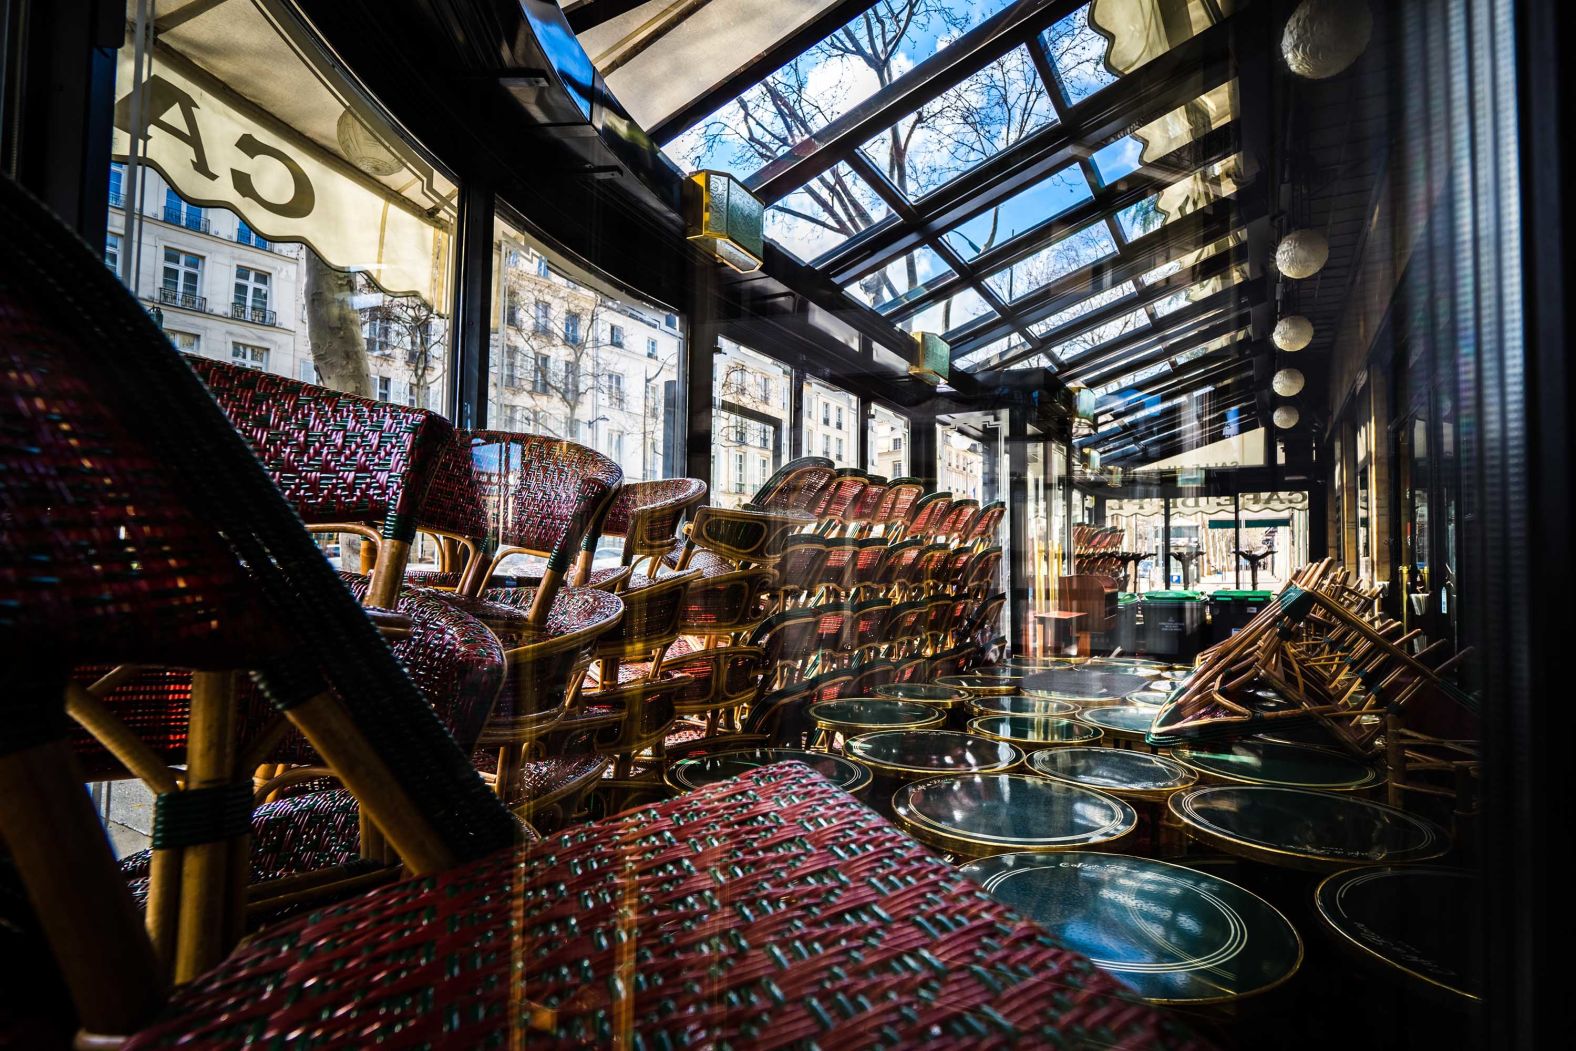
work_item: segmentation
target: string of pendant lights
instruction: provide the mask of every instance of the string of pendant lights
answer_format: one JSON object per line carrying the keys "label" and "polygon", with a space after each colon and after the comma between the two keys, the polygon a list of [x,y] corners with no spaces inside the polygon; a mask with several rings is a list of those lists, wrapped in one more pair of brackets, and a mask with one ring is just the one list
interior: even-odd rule
{"label": "string of pendant lights", "polygon": [[[1366,0],[1302,0],[1288,19],[1282,34],[1281,50],[1289,70],[1297,76],[1315,80],[1331,78],[1347,70],[1366,49],[1372,34],[1372,15]],[[1320,231],[1306,228],[1288,232],[1275,247],[1274,262],[1277,271],[1287,279],[1301,281],[1317,275],[1329,260],[1329,240]],[[1279,318],[1271,334],[1271,342],[1281,353],[1301,352],[1311,344],[1315,330],[1308,318],[1297,313]],[[1272,375],[1271,388],[1277,396],[1290,399],[1300,394],[1307,384],[1303,373],[1297,368],[1281,368]],[[1300,423],[1301,413],[1295,404],[1283,404],[1274,409],[1271,420],[1277,429],[1288,430]]]}

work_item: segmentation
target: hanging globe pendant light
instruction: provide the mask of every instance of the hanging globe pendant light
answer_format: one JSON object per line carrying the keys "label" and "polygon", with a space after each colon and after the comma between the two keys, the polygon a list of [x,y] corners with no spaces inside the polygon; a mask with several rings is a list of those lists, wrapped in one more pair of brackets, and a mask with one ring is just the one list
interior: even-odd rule
{"label": "hanging globe pendant light", "polygon": [[1277,245],[1275,253],[1275,264],[1278,271],[1286,277],[1294,279],[1305,279],[1319,272],[1328,260],[1329,246],[1326,237],[1317,230],[1304,229],[1288,233]]}
{"label": "hanging globe pendant light", "polygon": [[1300,419],[1299,410],[1294,406],[1280,406],[1275,409],[1272,415],[1273,422],[1276,427],[1282,429],[1289,429],[1296,426]]}
{"label": "hanging globe pendant light", "polygon": [[1313,336],[1313,326],[1307,318],[1301,315],[1290,315],[1279,320],[1272,331],[1271,340],[1279,350],[1290,353],[1301,351],[1309,345]]}
{"label": "hanging globe pendant light", "polygon": [[1372,33],[1372,15],[1365,0],[1302,0],[1288,20],[1283,32],[1281,48],[1289,69],[1296,75],[1310,79],[1324,79],[1337,75],[1351,66],[1367,47]]}
{"label": "hanging globe pendant light", "polygon": [[1272,377],[1271,386],[1276,394],[1283,397],[1292,397],[1300,393],[1305,385],[1305,377],[1300,370],[1288,368],[1277,371]]}

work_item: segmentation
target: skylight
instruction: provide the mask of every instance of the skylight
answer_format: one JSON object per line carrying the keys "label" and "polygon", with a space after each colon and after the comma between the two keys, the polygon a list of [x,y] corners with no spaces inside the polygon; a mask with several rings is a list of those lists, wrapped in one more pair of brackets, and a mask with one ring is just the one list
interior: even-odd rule
{"label": "skylight", "polygon": [[1061,214],[1070,208],[1091,199],[1092,193],[1078,166],[1069,166],[1061,169],[1025,190],[959,224],[945,235],[946,242],[966,259],[971,259],[985,251],[1005,243]]}
{"label": "skylight", "polygon": [[940,256],[930,248],[922,246],[882,268],[845,286],[845,291],[855,299],[883,312],[890,312],[923,295],[940,281],[952,276],[952,270]]}
{"label": "skylight", "polygon": [[815,260],[840,245],[853,235],[878,223],[889,215],[890,210],[882,198],[845,164],[839,164],[765,210],[764,234],[802,260]]}
{"label": "skylight", "polygon": [[986,283],[1004,300],[1013,301],[1078,269],[1116,252],[1116,247],[1104,223],[1094,223],[1043,248],[1028,257],[989,276]]}

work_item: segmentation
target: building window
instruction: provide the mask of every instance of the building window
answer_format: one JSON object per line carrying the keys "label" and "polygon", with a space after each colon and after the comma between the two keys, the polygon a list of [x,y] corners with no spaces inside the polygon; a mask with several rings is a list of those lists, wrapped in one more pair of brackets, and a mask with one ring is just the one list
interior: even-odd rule
{"label": "building window", "polygon": [[171,188],[166,188],[164,207],[162,217],[165,222],[205,233],[209,232],[209,222],[205,216],[203,208],[186,202]]}
{"label": "building window", "polygon": [[538,353],[535,357],[535,365],[532,386],[533,391],[537,393],[546,393],[549,389],[549,380],[551,364],[551,360],[548,355]]}
{"label": "building window", "polygon": [[830,425],[830,403],[823,401],[821,403],[821,421],[823,425]]}
{"label": "building window", "polygon": [[125,165],[120,163],[112,163],[110,167],[109,180],[109,206],[115,208],[124,208],[124,193]]}
{"label": "building window", "polygon": [[577,401],[580,393],[580,381],[578,365],[572,361],[565,361],[562,366],[563,387],[563,395],[571,402]]}
{"label": "building window", "polygon": [[256,234],[245,221],[241,219],[238,223],[236,239],[239,243],[246,244],[264,250],[271,250],[270,242]]}
{"label": "building window", "polygon": [[321,383],[313,360],[307,359],[298,361],[298,368],[297,379],[303,382],[314,384]]}
{"label": "building window", "polygon": [[519,269],[521,261],[521,254],[518,249],[510,248],[506,254],[506,266],[511,269]]}
{"label": "building window", "polygon": [[609,446],[609,457],[618,463],[622,463],[623,457],[624,434],[621,432],[613,432],[610,437]]}
{"label": "building window", "polygon": [[771,379],[766,376],[759,376],[758,379],[760,400],[764,403],[770,404],[772,397],[772,386]]}
{"label": "building window", "polygon": [[536,264],[537,275],[542,278],[548,278],[550,274],[548,261],[545,257],[538,255]]}
{"label": "building window", "polygon": [[183,353],[194,355],[200,352],[201,341],[199,334],[170,330],[166,330],[166,334],[174,346]]}
{"label": "building window", "polygon": [[621,348],[625,346],[624,337],[624,330],[622,326],[615,324],[610,326],[609,342],[611,346]]}
{"label": "building window", "polygon": [[670,313],[665,316],[665,327],[672,329],[676,329],[677,325],[677,320],[676,315]]}
{"label": "building window", "polygon": [[768,447],[769,437],[769,428],[763,424],[758,427],[757,442],[757,446],[764,449]]}
{"label": "building window", "polygon": [[743,453],[737,453],[735,456],[735,472],[733,488],[734,492],[742,494],[745,490],[745,457]]}
{"label": "building window", "polygon": [[233,363],[258,370],[267,371],[269,352],[267,348],[239,343],[232,343],[231,352],[231,359]]}
{"label": "building window", "polygon": [[835,411],[835,427],[840,430],[844,428],[844,411],[842,407],[837,407]]}
{"label": "building window", "polygon": [[504,352],[503,373],[503,384],[507,387],[519,387],[519,350],[514,347],[506,347]]}
{"label": "building window", "polygon": [[571,311],[566,313],[564,324],[564,341],[571,345],[578,345],[581,340],[581,317],[579,313]]}
{"label": "building window", "polygon": [[111,232],[106,234],[105,251],[105,263],[114,272],[119,272],[123,239],[121,234]]}
{"label": "building window", "polygon": [[647,338],[647,357],[653,359],[659,357],[658,343],[655,338]]}
{"label": "building window", "polygon": [[513,292],[509,290],[506,294],[505,318],[507,326],[518,329],[523,328],[523,318],[521,305]]}
{"label": "building window", "polygon": [[835,441],[836,457],[839,462],[844,458],[844,438],[838,437]]}
{"label": "building window", "polygon": [[903,437],[899,435],[892,437],[891,441],[890,450],[895,452],[903,450]]}
{"label": "building window", "polygon": [[621,410],[626,407],[625,378],[622,373],[611,372],[606,376],[607,389],[610,407]]}
{"label": "building window", "polygon": [[827,435],[822,435],[822,455],[828,457],[829,457],[831,452],[830,437]]}
{"label": "building window", "polygon": [[551,306],[549,302],[539,298],[535,304],[535,310],[534,329],[537,334],[546,335],[551,333]]}
{"label": "building window", "polygon": [[203,261],[202,257],[166,246],[163,253],[163,267],[160,301],[189,309],[206,310],[205,301],[200,295]]}
{"label": "building window", "polygon": [[238,265],[235,272],[234,290],[231,315],[237,318],[263,324],[273,324],[273,314],[269,309],[269,293],[271,278],[269,273]]}
{"label": "building window", "polygon": [[765,457],[759,457],[759,477],[763,484],[770,474],[770,461]]}
{"label": "building window", "polygon": [[367,315],[368,319],[364,328],[364,337],[368,354],[387,355],[393,352],[396,342],[396,336],[393,324],[385,317],[370,311]]}
{"label": "building window", "polygon": [[375,392],[376,400],[383,402],[388,402],[392,400],[392,382],[390,377],[384,376],[379,376],[375,378]]}

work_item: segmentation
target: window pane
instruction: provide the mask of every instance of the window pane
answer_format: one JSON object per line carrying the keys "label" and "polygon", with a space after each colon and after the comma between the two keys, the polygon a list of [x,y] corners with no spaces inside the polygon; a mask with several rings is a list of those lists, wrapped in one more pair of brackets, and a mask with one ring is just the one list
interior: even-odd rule
{"label": "window pane", "polygon": [[710,502],[716,505],[735,508],[748,501],[775,469],[793,456],[788,448],[792,372],[772,359],[723,338],[714,359],[713,421],[711,438],[713,475]]}
{"label": "window pane", "polygon": [[506,220],[498,219],[494,230],[494,315],[491,340],[489,427],[546,434],[588,445],[619,463],[628,482],[684,473],[673,461],[674,399],[681,340],[666,325],[666,312],[649,304],[619,299],[573,280],[551,267],[544,250]]}
{"label": "window pane", "polygon": [[819,381],[805,381],[803,388],[803,455],[823,455],[833,460],[837,467],[857,467],[857,434],[852,424],[858,417],[858,400],[855,395]]}
{"label": "window pane", "polygon": [[1074,271],[1115,253],[1116,247],[1105,225],[1096,223],[1059,240],[1028,257],[990,276],[986,281],[998,295],[1010,302]]}
{"label": "window pane", "polygon": [[[203,165],[194,165],[190,137],[174,136],[169,112],[148,113],[134,159],[130,125],[113,131],[108,244],[116,250],[108,261],[184,350],[352,393],[440,410],[446,405],[451,249],[458,186],[384,116],[309,38],[286,34],[257,4],[236,3],[183,8],[182,19],[162,30],[145,72],[176,106],[187,107],[204,147]],[[115,91],[118,113],[131,114],[134,46],[119,49]],[[299,173],[234,145],[244,135],[264,149],[288,154]],[[245,173],[251,182],[205,176],[202,171]]]}
{"label": "window pane", "polygon": [[860,151],[912,201],[919,198],[1055,120],[1055,112],[1026,48],[1018,48],[993,62],[864,144]]}
{"label": "window pane", "polygon": [[908,475],[909,422],[907,418],[876,403],[872,408],[868,426],[868,454],[865,469],[871,473],[885,477],[890,480]]}
{"label": "window pane", "polygon": [[1064,18],[1041,35],[1068,101],[1076,104],[1229,15],[1239,6],[1235,0],[1176,0],[1170,3],[1093,3]]}
{"label": "window pane", "polygon": [[880,269],[845,286],[845,291],[857,300],[886,313],[898,309],[906,302],[919,297],[938,282],[952,275],[952,270],[940,256],[928,247],[922,247]]}
{"label": "window pane", "polygon": [[920,312],[899,322],[899,327],[910,332],[924,332],[947,333],[975,319],[989,315],[994,315],[994,311],[980,294],[972,288],[967,288],[946,299],[923,308]]}
{"label": "window pane", "polygon": [[947,242],[967,260],[1020,235],[1092,197],[1088,184],[1077,166],[1069,166],[959,225],[946,235]]}
{"label": "window pane", "polygon": [[888,206],[872,188],[844,164],[839,164],[765,210],[764,234],[803,261],[812,261],[832,250],[852,236],[878,223],[890,214]]}
{"label": "window pane", "polygon": [[1219,199],[1232,196],[1249,175],[1244,171],[1242,158],[1238,155],[1208,166],[1172,184],[1156,194],[1117,213],[1117,220],[1125,238],[1130,241],[1159,228],[1166,223],[1191,213]]}

